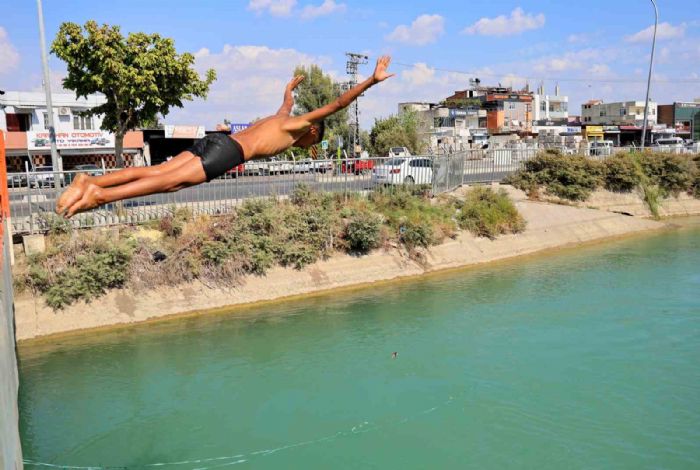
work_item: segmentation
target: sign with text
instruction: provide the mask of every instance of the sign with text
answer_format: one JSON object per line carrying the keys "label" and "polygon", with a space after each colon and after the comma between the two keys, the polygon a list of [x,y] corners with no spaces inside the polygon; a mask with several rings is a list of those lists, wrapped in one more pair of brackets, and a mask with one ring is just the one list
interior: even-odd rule
{"label": "sign with text", "polygon": [[[56,143],[58,149],[67,149],[114,148],[115,144],[114,134],[98,130],[86,131],[77,131],[56,132]],[[50,150],[50,139],[48,131],[27,131],[27,140],[28,150]]]}
{"label": "sign with text", "polygon": [[252,124],[248,123],[231,123],[230,126],[230,130],[232,134],[243,131],[243,130],[248,128]]}
{"label": "sign with text", "polygon": [[204,126],[193,126],[171,125],[165,125],[164,128],[166,138],[177,138],[200,139],[205,136],[205,130]]}

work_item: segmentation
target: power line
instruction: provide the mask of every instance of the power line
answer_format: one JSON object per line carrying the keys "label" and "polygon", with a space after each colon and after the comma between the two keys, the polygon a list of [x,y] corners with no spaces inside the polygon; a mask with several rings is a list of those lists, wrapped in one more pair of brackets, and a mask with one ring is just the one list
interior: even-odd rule
{"label": "power line", "polygon": [[[347,59],[346,66],[346,72],[350,78],[347,88],[351,88],[358,84],[358,65],[366,64],[368,61],[368,55],[346,52]],[[358,96],[358,98],[354,100],[351,106],[352,121],[351,125],[352,139],[351,155],[354,155],[360,142],[360,133]]]}
{"label": "power line", "polygon": [[[608,83],[646,83],[646,79],[622,78],[586,78],[564,77],[528,76],[524,76],[513,73],[488,73],[473,71],[458,70],[432,67],[424,63],[420,63],[433,70],[443,72],[467,75],[472,77],[481,76],[497,78],[501,78],[508,75],[512,75],[523,80],[534,81],[576,82],[589,83],[593,82]],[[674,78],[672,79],[651,79],[656,83],[683,83],[700,84],[700,79],[692,79]],[[409,64],[411,63],[393,62],[393,64],[408,68],[415,68],[419,63]]]}

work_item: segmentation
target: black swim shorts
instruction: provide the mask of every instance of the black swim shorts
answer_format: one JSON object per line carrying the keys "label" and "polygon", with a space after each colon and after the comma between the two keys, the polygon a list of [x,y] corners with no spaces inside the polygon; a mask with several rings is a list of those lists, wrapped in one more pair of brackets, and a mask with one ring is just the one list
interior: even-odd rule
{"label": "black swim shorts", "polygon": [[201,158],[207,181],[210,181],[220,176],[244,162],[244,157],[243,150],[239,143],[227,135],[218,133],[214,134],[210,134],[199,140],[188,150],[195,155]]}

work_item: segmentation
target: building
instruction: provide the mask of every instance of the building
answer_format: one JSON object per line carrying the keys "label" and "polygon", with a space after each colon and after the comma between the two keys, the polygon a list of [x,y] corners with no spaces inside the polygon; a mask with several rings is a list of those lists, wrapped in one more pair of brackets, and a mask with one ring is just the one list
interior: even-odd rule
{"label": "building", "polygon": [[488,133],[486,129],[486,111],[477,107],[453,107],[449,105],[421,102],[408,102],[399,104],[398,109],[399,115],[409,111],[416,112],[419,136],[428,148],[437,150],[444,149],[461,150],[483,145],[488,139]]}
{"label": "building", "polygon": [[551,122],[557,124],[566,125],[569,117],[568,106],[568,96],[561,96],[559,86],[555,86],[555,90],[554,95],[545,95],[544,85],[540,85],[537,91],[533,96],[533,120],[544,125],[545,122]]}
{"label": "building", "polygon": [[[57,146],[63,170],[69,170],[79,164],[89,164],[104,165],[109,168],[116,166],[116,158],[114,154],[114,134],[100,130],[102,122],[101,116],[84,116],[85,111],[105,103],[105,98],[101,95],[92,95],[85,98],[77,98],[71,93],[54,93],[52,97]],[[7,91],[0,98],[0,130],[7,131],[6,148],[8,171],[23,171],[27,165],[31,168],[51,164],[48,125],[48,115],[44,92],[32,92]],[[141,132],[128,132],[124,140],[124,160],[127,165],[142,165],[143,138]]]}
{"label": "building", "polygon": [[[584,126],[592,125],[625,126],[643,126],[644,114],[645,103],[642,101],[634,101],[607,103],[599,100],[592,100],[582,105],[581,122]],[[648,126],[654,126],[657,122],[657,103],[650,101],[648,113]]]}
{"label": "building", "polygon": [[658,106],[658,121],[675,130],[676,136],[686,139],[692,139],[693,141],[700,142],[700,97],[693,102],[675,102],[672,104]]}

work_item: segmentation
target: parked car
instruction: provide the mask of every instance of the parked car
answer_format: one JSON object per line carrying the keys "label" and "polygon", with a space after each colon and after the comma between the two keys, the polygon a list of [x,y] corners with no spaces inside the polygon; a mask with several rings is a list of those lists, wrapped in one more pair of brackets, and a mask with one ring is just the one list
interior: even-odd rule
{"label": "parked car", "polygon": [[[55,186],[54,175],[54,169],[50,166],[37,166],[29,175],[28,184],[29,186],[38,188],[45,187],[50,187]],[[58,177],[63,178],[62,175]]]}
{"label": "parked car", "polygon": [[685,148],[687,152],[692,153],[700,153],[700,142],[693,142],[691,141],[687,143],[686,144]]}
{"label": "parked car", "polygon": [[27,186],[27,178],[25,173],[13,173],[8,175],[8,188],[15,188],[23,186]]}
{"label": "parked car", "polygon": [[373,169],[372,178],[372,182],[379,185],[386,184],[432,184],[433,178],[433,169],[432,160],[427,157],[396,157],[387,160]]}
{"label": "parked car", "polygon": [[277,157],[272,157],[269,162],[261,165],[259,174],[263,175],[267,175],[289,173],[293,170],[293,166],[291,162],[281,159]]}
{"label": "parked car", "polygon": [[678,153],[682,153],[684,149],[685,145],[683,139],[678,137],[667,137],[658,139],[653,146],[655,150]]}
{"label": "parked car", "polygon": [[363,174],[367,174],[371,172],[375,165],[373,160],[366,158],[362,158],[358,159],[354,159],[344,160],[342,163],[342,173],[352,173],[356,175]]}
{"label": "parked car", "polygon": [[608,156],[612,154],[612,150],[614,145],[613,141],[609,140],[604,140],[600,141],[594,141],[589,144],[590,155],[601,156]]}
{"label": "parked car", "polygon": [[333,162],[329,160],[316,160],[311,162],[311,171],[319,173],[326,173],[333,170]]}
{"label": "parked car", "polygon": [[411,156],[411,154],[409,150],[405,147],[391,147],[388,156],[391,157],[406,157]]}
{"label": "parked car", "polygon": [[82,165],[76,165],[72,170],[64,175],[64,179],[66,182],[66,184],[71,184],[77,175],[77,174],[82,173],[86,174],[90,176],[99,176],[103,174],[103,170],[99,167],[93,164],[86,164]]}
{"label": "parked car", "polygon": [[312,161],[313,160],[309,159],[296,160],[298,161],[293,162],[293,173],[308,173],[312,171]]}
{"label": "parked car", "polygon": [[242,163],[231,169],[226,172],[226,175],[233,177],[243,176],[246,172],[246,164]]}

